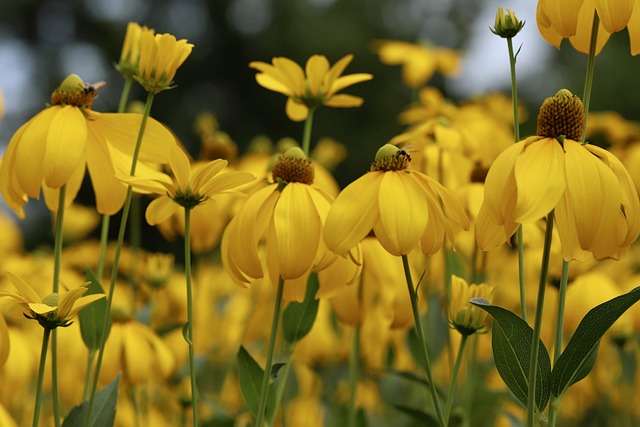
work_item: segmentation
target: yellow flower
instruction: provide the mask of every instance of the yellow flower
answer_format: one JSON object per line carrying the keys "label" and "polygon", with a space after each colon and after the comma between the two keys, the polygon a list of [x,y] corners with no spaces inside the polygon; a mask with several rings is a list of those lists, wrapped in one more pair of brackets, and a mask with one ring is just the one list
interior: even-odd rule
{"label": "yellow flower", "polygon": [[81,285],[80,287],[69,290],[61,294],[56,293],[52,293],[43,298],[29,285],[21,278],[7,271],[7,276],[19,292],[18,293],[6,292],[0,292],[0,298],[3,297],[10,299],[3,304],[14,304],[20,307],[25,317],[36,320],[40,323],[43,327],[53,329],[59,326],[65,327],[70,325],[74,316],[84,307],[99,299],[104,298],[105,294],[94,294],[86,296],[82,296],[87,290],[86,284]]}
{"label": "yellow flower", "polygon": [[193,48],[193,44],[188,43],[185,39],[177,40],[176,37],[170,34],[158,34],[154,35],[152,31],[142,31],[140,35],[140,46],[138,74],[134,77],[149,93],[157,93],[173,87],[173,81],[177,70],[184,62],[190,54]]}
{"label": "yellow flower", "polygon": [[433,179],[417,171],[406,169],[411,158],[405,151],[387,143],[378,152],[370,172],[350,184],[338,195],[327,217],[324,236],[328,248],[338,254],[344,254],[356,245],[373,230],[376,236],[384,248],[393,255],[399,256],[407,254],[419,244],[425,254],[433,254],[442,247],[446,235],[449,240],[453,240],[455,225],[468,229],[469,221],[461,206],[452,193]]}
{"label": "yellow flower", "polygon": [[261,72],[256,75],[256,80],[261,86],[287,96],[286,111],[288,117],[294,121],[304,121],[307,117],[310,111],[322,105],[342,108],[359,107],[363,102],[363,98],[345,94],[339,94],[338,92],[354,84],[372,79],[372,74],[363,73],[341,76],[345,69],[352,60],[353,55],[348,55],[342,58],[331,67],[326,57],[321,55],[314,55],[308,59],[305,70],[292,60],[282,57],[276,57],[272,59],[272,64],[257,61],[251,62],[249,66]]}
{"label": "yellow flower", "polygon": [[374,47],[378,54],[382,63],[389,65],[402,65],[402,76],[405,83],[410,87],[415,89],[425,85],[437,71],[447,76],[455,75],[458,71],[460,63],[460,56],[458,52],[454,50],[432,46],[429,42],[417,44],[393,40],[384,40],[375,42]]}
{"label": "yellow flower", "polygon": [[628,28],[631,52],[632,56],[640,53],[640,0],[569,0],[565,1],[545,0],[539,0],[536,14],[538,29],[547,42],[559,48],[562,38],[568,38],[575,49],[588,54],[594,13],[597,13],[600,20],[596,53],[599,53],[608,40],[610,34]]}
{"label": "yellow flower", "polygon": [[[96,95],[96,87],[86,84],[76,75],[69,75],[52,95],[51,106],[43,110],[16,131],[6,149],[0,172],[0,191],[9,207],[23,217],[22,207],[27,203],[28,197],[38,199],[42,188],[48,208],[52,210],[57,210],[59,188],[66,184],[66,203],[71,204],[80,189],[86,168],[90,175],[96,198],[96,208],[99,213],[112,215],[119,211],[124,203],[127,190],[114,176],[113,161],[110,154],[111,149],[132,155],[142,119],[141,114],[111,114],[92,111],[91,105]],[[149,117],[141,148],[139,160],[166,164],[168,157],[168,147],[175,144],[175,138],[163,125]]]}
{"label": "yellow flower", "polygon": [[177,212],[180,206],[190,209],[210,201],[213,196],[233,189],[243,184],[253,181],[255,177],[249,173],[235,172],[220,173],[227,165],[227,161],[219,159],[205,164],[198,165],[193,169],[187,156],[180,147],[174,146],[170,148],[169,164],[174,174],[173,178],[166,174],[141,165],[136,171],[136,176],[125,175],[122,171],[116,174],[117,178],[130,185],[139,192],[156,194],[160,196],[151,202],[146,211],[147,222],[152,226],[164,221]]}
{"label": "yellow flower", "polygon": [[620,258],[640,233],[640,204],[632,179],[620,161],[610,153],[600,147],[579,143],[584,125],[584,113],[580,99],[564,89],[555,96],[547,99],[539,112],[537,134],[513,145],[500,154],[489,170],[485,183],[485,198],[478,217],[477,234],[479,247],[485,251],[492,246],[503,243],[515,232],[519,224],[537,221],[553,210],[565,260],[595,258]]}
{"label": "yellow flower", "polygon": [[463,335],[470,335],[478,332],[484,329],[488,313],[484,310],[475,306],[469,302],[472,298],[483,298],[491,303],[495,294],[496,288],[483,283],[479,284],[468,284],[464,279],[452,274],[451,281],[451,299],[449,307],[449,322],[451,326]]}
{"label": "yellow flower", "polygon": [[148,32],[153,35],[155,30],[148,29],[146,26],[141,27],[138,23],[133,22],[129,22],[127,28],[123,45],[119,62],[116,67],[126,78],[131,78],[138,73],[138,69],[140,57],[140,40],[142,32]]}

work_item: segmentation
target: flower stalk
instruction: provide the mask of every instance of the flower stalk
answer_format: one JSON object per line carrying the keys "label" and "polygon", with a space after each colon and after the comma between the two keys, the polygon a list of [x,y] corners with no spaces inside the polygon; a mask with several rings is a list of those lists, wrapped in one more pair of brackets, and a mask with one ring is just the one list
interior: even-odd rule
{"label": "flower stalk", "polygon": [[445,405],[445,410],[444,417],[446,425],[448,425],[457,384],[457,380],[466,345],[469,335],[462,334],[459,349],[456,358],[452,373],[452,375]]}
{"label": "flower stalk", "polygon": [[46,362],[46,357],[48,349],[50,335],[51,333],[51,328],[44,328],[43,336],[38,373],[36,389],[35,403],[33,420],[32,427],[37,427],[39,423],[40,409],[41,404],[42,400],[42,389],[45,370]]}
{"label": "flower stalk", "polygon": [[185,228],[184,244],[185,256],[185,270],[187,293],[187,310],[188,314],[187,333],[185,337],[189,347],[189,363],[192,401],[191,402],[193,418],[193,426],[197,427],[198,423],[198,397],[196,381],[196,374],[195,357],[193,333],[193,306],[191,264],[190,219],[191,208],[186,207],[184,208]]}

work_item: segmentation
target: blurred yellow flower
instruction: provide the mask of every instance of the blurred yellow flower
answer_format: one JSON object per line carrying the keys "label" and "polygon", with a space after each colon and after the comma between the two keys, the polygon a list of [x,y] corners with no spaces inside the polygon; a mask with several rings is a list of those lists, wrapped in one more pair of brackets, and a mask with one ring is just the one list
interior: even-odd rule
{"label": "blurred yellow flower", "polygon": [[256,80],[261,86],[287,96],[286,111],[288,117],[294,121],[303,121],[308,117],[309,110],[313,110],[321,105],[332,107],[344,108],[359,107],[363,102],[363,98],[345,94],[338,94],[339,91],[357,83],[369,80],[373,78],[372,74],[361,73],[342,76],[343,72],[353,58],[353,55],[347,55],[342,58],[331,67],[326,57],[322,55],[314,55],[308,59],[305,70],[292,60],[284,57],[276,57],[272,59],[272,64],[256,61],[249,63],[250,67],[260,71],[256,76]]}
{"label": "blurred yellow flower", "polygon": [[[0,172],[0,190],[7,205],[23,217],[23,208],[29,197],[38,199],[42,189],[49,210],[57,210],[59,189],[66,184],[66,203],[71,204],[78,192],[87,168],[91,179],[96,198],[96,208],[99,213],[112,215],[121,210],[126,196],[126,187],[115,178],[113,160],[110,154],[111,150],[132,155],[142,118],[141,114],[113,114],[91,111],[92,103],[97,94],[97,87],[85,84],[77,75],[69,75],[52,94],[51,106],[43,110],[16,131],[6,149]],[[168,129],[154,119],[149,117],[140,151],[139,160],[166,164],[168,160],[168,147],[175,144],[175,138]]]}
{"label": "blurred yellow flower", "polygon": [[133,22],[129,22],[127,27],[122,49],[120,59],[116,67],[126,78],[131,78],[138,73],[138,69],[140,58],[140,40],[142,32],[148,32],[154,35],[154,30],[149,29],[145,26],[141,27],[138,23]]}
{"label": "blurred yellow flower", "polygon": [[180,206],[189,209],[210,201],[212,196],[228,191],[256,179],[250,173],[236,172],[220,173],[227,165],[227,161],[219,159],[205,164],[198,165],[193,169],[187,156],[181,148],[173,145],[170,149],[169,163],[174,174],[173,178],[166,174],[141,165],[136,172],[136,176],[125,175],[122,171],[116,175],[118,179],[130,185],[139,192],[156,194],[160,196],[151,202],[147,208],[146,215],[147,222],[152,226],[164,221],[177,212]]}
{"label": "blurred yellow flower", "polygon": [[36,320],[45,328],[53,329],[59,326],[65,327],[70,325],[74,316],[84,307],[99,299],[104,298],[105,294],[94,294],[86,296],[82,296],[87,290],[86,284],[81,285],[80,287],[69,290],[61,294],[55,293],[51,293],[43,298],[29,285],[24,280],[10,272],[6,272],[7,276],[19,292],[18,293],[6,292],[0,292],[0,298],[6,298],[2,305],[10,304],[20,306],[25,317]]}
{"label": "blurred yellow flower", "polygon": [[407,169],[410,159],[408,153],[388,143],[379,149],[370,172],[361,177],[343,189],[334,202],[326,220],[324,236],[327,247],[338,254],[344,254],[355,246],[373,230],[383,247],[390,253],[397,256],[406,255],[420,244],[423,254],[433,254],[443,246],[446,235],[449,240],[453,240],[455,225],[465,229],[469,228],[469,221],[459,202],[452,193],[433,179],[417,171]]}
{"label": "blurred yellow flower", "polygon": [[469,284],[462,278],[452,274],[451,279],[451,298],[449,306],[449,322],[451,326],[463,335],[470,335],[482,331],[485,327],[488,314],[486,311],[470,303],[471,298],[483,298],[490,303],[492,303],[496,288],[483,283],[479,284]]}
{"label": "blurred yellow flower", "polygon": [[584,126],[584,113],[580,99],[564,89],[553,97],[547,98],[540,110],[537,134],[507,148],[495,161],[488,172],[485,183],[485,198],[478,216],[477,234],[479,247],[483,250],[505,242],[514,234],[519,224],[538,221],[553,210],[565,260],[585,260],[592,256],[597,259],[610,258],[620,259],[640,233],[640,204],[632,179],[620,161],[609,152],[599,147],[579,142]]}
{"label": "blurred yellow flower", "polygon": [[8,358],[10,349],[9,332],[8,327],[4,318],[0,312],[0,368],[4,365]]}
{"label": "blurred yellow flower", "polygon": [[149,93],[157,93],[173,87],[173,81],[177,70],[184,62],[190,54],[193,48],[193,44],[188,43],[185,39],[177,40],[176,37],[170,34],[155,34],[155,36],[151,30],[141,31],[139,43],[139,63],[138,72],[134,77],[145,89]]}
{"label": "blurred yellow flower", "polygon": [[402,76],[405,83],[411,88],[415,89],[425,85],[437,71],[447,76],[455,75],[458,71],[460,63],[460,54],[455,50],[433,46],[430,42],[425,42],[417,44],[402,41],[390,40],[383,40],[374,42],[374,48],[379,56],[382,63],[389,65],[402,65]]}

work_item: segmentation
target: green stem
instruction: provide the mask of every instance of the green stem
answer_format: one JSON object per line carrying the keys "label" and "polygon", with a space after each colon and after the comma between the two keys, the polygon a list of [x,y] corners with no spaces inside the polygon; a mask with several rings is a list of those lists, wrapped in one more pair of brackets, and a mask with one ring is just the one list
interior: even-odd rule
{"label": "green stem", "polygon": [[586,136],[586,127],[590,105],[590,100],[593,81],[595,66],[595,61],[597,41],[598,36],[599,20],[598,14],[594,12],[594,17],[592,25],[590,44],[588,59],[587,71],[586,75],[583,95],[582,99],[585,113],[585,130],[582,136],[582,142],[585,142]]}
{"label": "green stem", "polygon": [[[553,359],[554,366],[562,352],[564,316],[568,278],[569,262],[563,260],[561,276],[559,288],[558,302],[556,318]],[[549,409],[548,417],[549,421],[548,427],[554,427],[558,410],[560,398],[554,398],[552,395],[552,400]]]}
{"label": "green stem", "polygon": [[444,416],[446,425],[448,425],[449,420],[456,389],[457,381],[458,376],[463,355],[468,336],[469,335],[462,335],[459,349],[453,369],[452,376],[449,388],[445,405],[445,412]]}
{"label": "green stem", "polygon": [[[278,375],[279,379],[276,390],[276,398],[274,404],[276,408],[280,407],[286,385],[290,371],[292,363],[291,358],[295,348],[293,345],[292,348],[288,349],[288,354],[287,358],[284,363],[283,367],[278,371]],[[273,411],[271,415],[269,420],[267,420],[269,426],[273,426],[277,411]]]}
{"label": "green stem", "polygon": [[89,349],[87,359],[87,366],[85,379],[85,383],[83,393],[83,400],[87,400],[89,398],[91,383],[92,374],[94,362],[95,361],[96,349]]}
{"label": "green stem", "polygon": [[185,261],[185,271],[187,291],[188,328],[188,337],[187,341],[189,348],[189,362],[191,385],[193,420],[194,427],[198,426],[198,398],[196,380],[195,353],[194,349],[193,328],[193,302],[191,276],[191,259],[190,236],[190,208],[185,207],[185,232],[184,239]]}
{"label": "green stem", "polygon": [[122,113],[126,111],[126,108],[130,92],[132,87],[133,81],[133,77],[125,77],[125,83],[121,95],[118,108],[118,113]]}
{"label": "green stem", "polygon": [[[118,276],[119,261],[123,245],[132,196],[132,187],[128,186],[119,229],[116,247],[113,262],[110,284],[107,299],[107,305],[103,319],[102,330],[103,334],[100,338],[100,345],[97,362],[96,363],[87,412],[85,414],[83,425],[87,427],[93,407],[105,346],[108,336],[107,331],[113,297],[115,286]],[[146,124],[149,116],[154,97],[154,93],[149,93],[146,101],[144,110],[141,121],[140,128],[133,155],[130,173],[131,176],[135,175],[135,171]]]}
{"label": "green stem", "polygon": [[103,274],[104,266],[104,261],[105,259],[108,241],[109,227],[110,219],[110,215],[104,214],[102,216],[101,228],[100,241],[99,245],[100,249],[97,267],[96,276],[101,283]]}
{"label": "green stem", "polygon": [[51,329],[45,327],[44,330],[41,351],[38,373],[36,391],[34,412],[32,426],[37,427],[39,422],[40,410],[42,399],[42,388],[43,384],[44,374],[46,363],[46,357],[48,348],[49,340]]}
{"label": "green stem", "polygon": [[311,131],[313,123],[313,117],[315,110],[310,108],[308,115],[305,121],[303,135],[302,145],[302,149],[304,153],[308,158],[310,150]]}
{"label": "green stem", "polygon": [[360,337],[360,325],[357,325],[354,329],[351,346],[351,351],[349,357],[349,376],[348,374],[350,395],[349,404],[348,423],[348,427],[356,427],[357,423],[357,410],[356,403],[358,379],[359,379],[360,353],[360,347],[359,343]]}
{"label": "green stem", "polygon": [[268,394],[268,387],[271,374],[272,362],[276,339],[278,331],[278,327],[280,318],[282,298],[284,286],[284,280],[279,276],[276,297],[274,305],[274,311],[270,335],[268,346],[264,372],[260,393],[260,397],[257,416],[256,427],[262,427],[264,418]]}
{"label": "green stem", "polygon": [[523,320],[527,321],[527,312],[526,299],[525,282],[524,259],[523,227],[521,223],[517,230],[518,257],[519,277],[520,299],[521,312],[521,316]]}
{"label": "green stem", "polygon": [[527,423],[527,427],[534,427],[535,400],[535,396],[537,373],[538,356],[545,294],[551,246],[554,217],[554,210],[547,215],[545,238],[544,242],[537,300],[531,352],[528,379]]}
{"label": "green stem", "polygon": [[[54,264],[53,287],[53,293],[59,293],[59,287],[63,241],[63,232],[64,216],[66,196],[66,184],[59,189],[58,206],[56,216],[54,244]],[[57,330],[53,329],[51,344],[52,362],[51,366],[52,372],[52,398],[53,404],[54,426],[59,427],[61,418],[58,380],[57,357]]]}
{"label": "green stem", "polygon": [[477,362],[478,344],[478,338],[477,334],[472,336],[472,342],[471,353],[468,357],[467,368],[468,375],[464,385],[465,390],[464,417],[462,427],[469,427],[472,416],[476,391],[478,376]]}
{"label": "green stem", "polygon": [[411,302],[413,314],[417,332],[417,337],[420,344],[420,349],[431,395],[433,400],[439,424],[441,427],[445,427],[446,424],[438,396],[435,384],[433,377],[427,344],[425,339],[419,312],[416,292],[412,280],[407,255],[402,255],[403,266]]}

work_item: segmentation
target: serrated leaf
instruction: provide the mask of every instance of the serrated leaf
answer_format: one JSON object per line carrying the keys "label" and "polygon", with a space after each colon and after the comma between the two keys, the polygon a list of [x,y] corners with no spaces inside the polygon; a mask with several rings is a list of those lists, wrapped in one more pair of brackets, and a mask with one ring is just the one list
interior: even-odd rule
{"label": "serrated leaf", "polygon": [[619,296],[597,306],[590,310],[581,321],[566,347],[555,364],[552,374],[551,390],[554,396],[561,396],[569,387],[587,376],[592,369],[595,363],[600,340],[605,333],[621,315],[640,299],[640,287],[637,287],[626,294]]}
{"label": "serrated leaf", "polygon": [[394,408],[403,413],[409,416],[413,419],[419,422],[421,426],[432,427],[440,427],[438,420],[429,414],[424,412],[421,410],[409,407],[404,405],[398,404],[393,404]]}
{"label": "serrated leaf", "polygon": [[319,300],[315,297],[319,287],[318,277],[316,273],[311,273],[308,280],[305,295],[303,302],[292,302],[288,304],[282,315],[283,323],[283,337],[286,342],[290,344],[294,344],[308,334],[312,327],[315,321],[319,304]]}
{"label": "serrated leaf", "polygon": [[[89,419],[88,427],[110,427],[114,426],[120,374],[118,374],[114,380],[102,389],[97,392],[95,396],[92,412]],[[85,415],[88,408],[88,401],[84,401],[79,405],[75,406],[69,413],[61,427],[79,427],[83,426]]]}
{"label": "serrated leaf", "polygon": [[[508,310],[498,306],[491,305],[485,300],[481,298],[474,298],[470,302],[489,313],[494,319],[492,334],[492,348],[496,367],[502,379],[518,400],[527,406],[527,402],[529,383],[528,379],[533,338],[533,330],[522,318]],[[546,406],[550,396],[551,368],[550,359],[546,348],[540,339],[539,343],[535,397],[535,402],[539,411],[543,411]]]}
{"label": "serrated leaf", "polygon": [[[238,350],[237,358],[238,378],[240,389],[247,407],[252,414],[256,416],[259,408],[260,392],[264,374],[264,371],[255,360],[242,345]],[[275,408],[275,391],[274,384],[271,380],[272,376],[270,376],[265,418],[270,420]]]}
{"label": "serrated leaf", "polygon": [[[107,302],[105,297],[90,304],[82,309],[78,314],[82,339],[85,345],[89,351],[96,351],[100,346],[100,341],[103,331],[104,316],[107,309]],[[104,293],[103,289],[91,269],[87,267],[85,278],[89,283],[88,288],[84,295],[100,294]],[[111,318],[109,314],[106,331],[108,336],[111,324]]]}

